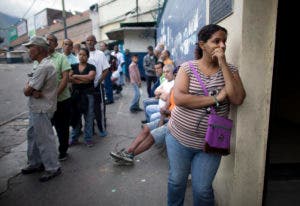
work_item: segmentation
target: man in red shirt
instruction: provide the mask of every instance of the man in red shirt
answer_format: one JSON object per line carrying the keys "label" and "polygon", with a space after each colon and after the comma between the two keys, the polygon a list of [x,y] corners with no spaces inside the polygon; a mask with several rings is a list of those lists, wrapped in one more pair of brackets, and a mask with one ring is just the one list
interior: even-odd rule
{"label": "man in red shirt", "polygon": [[140,111],[144,111],[139,107],[140,93],[139,89],[141,86],[141,81],[139,69],[137,64],[138,62],[138,56],[135,54],[133,54],[131,58],[132,61],[129,67],[129,72],[131,84],[133,85],[134,92],[134,96],[132,102],[131,101],[130,111],[134,113]]}

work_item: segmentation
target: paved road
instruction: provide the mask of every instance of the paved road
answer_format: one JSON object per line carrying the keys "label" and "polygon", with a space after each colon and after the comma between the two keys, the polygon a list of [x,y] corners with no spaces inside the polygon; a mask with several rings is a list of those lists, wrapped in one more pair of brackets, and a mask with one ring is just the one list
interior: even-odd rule
{"label": "paved road", "polygon": [[27,73],[29,73],[31,69],[31,64],[0,64],[0,98],[1,96],[0,107],[1,110],[0,115],[0,123],[4,122],[21,113],[27,111],[27,100],[23,94],[22,90],[27,80]]}
{"label": "paved road", "polygon": [[[70,206],[92,206],[96,205],[113,206],[141,206],[155,206],[166,205],[168,166],[166,154],[162,148],[153,147],[148,151],[135,158],[135,165],[130,167],[115,165],[109,155],[109,151],[126,147],[134,138],[141,128],[140,120],[144,118],[143,113],[131,114],[128,109],[132,96],[132,91],[130,85],[127,85],[122,92],[123,94],[115,103],[107,106],[108,128],[108,136],[104,138],[94,136],[95,146],[89,149],[83,144],[70,148],[69,152],[70,158],[66,161],[62,163],[63,174],[49,182],[45,183],[41,183],[37,180],[40,174],[27,175],[27,176],[19,174],[20,169],[26,164],[26,127],[28,122],[24,118],[20,118],[13,121],[0,127],[0,144],[13,141],[9,138],[16,135],[15,145],[11,145],[4,154],[0,158],[0,205],[11,206],[21,205],[24,206],[40,205],[47,206]],[[186,205],[192,205],[190,184],[186,194]],[[11,101],[11,107],[18,108],[20,113],[23,110],[19,108],[20,101]],[[23,74],[22,67],[16,66],[13,70],[19,74]],[[143,92],[143,96],[145,99],[146,92]],[[145,84],[142,88],[145,90]],[[2,92],[6,92],[1,88]],[[16,91],[19,89],[11,89]]]}

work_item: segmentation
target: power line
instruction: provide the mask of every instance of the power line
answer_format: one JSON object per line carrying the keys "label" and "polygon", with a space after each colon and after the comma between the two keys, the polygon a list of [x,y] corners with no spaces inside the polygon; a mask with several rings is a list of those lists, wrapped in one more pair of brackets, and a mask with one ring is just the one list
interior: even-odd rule
{"label": "power line", "polygon": [[34,0],[30,6],[25,13],[22,18],[23,19],[28,13],[32,8],[34,4],[37,0]]}
{"label": "power line", "polygon": [[[16,23],[20,22],[20,19],[24,19],[24,18],[29,12],[33,7],[35,3],[37,0],[34,0],[30,6],[24,14],[22,18],[19,18],[16,22],[11,25],[13,25],[18,24]],[[7,26],[9,27],[1,28],[0,26],[0,30],[8,30],[13,26]]]}

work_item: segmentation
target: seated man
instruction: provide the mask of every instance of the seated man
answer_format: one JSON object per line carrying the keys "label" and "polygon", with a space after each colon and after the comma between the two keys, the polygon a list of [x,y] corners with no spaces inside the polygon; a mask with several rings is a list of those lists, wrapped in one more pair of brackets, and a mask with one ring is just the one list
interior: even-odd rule
{"label": "seated man", "polygon": [[[111,66],[112,72],[111,79],[112,85],[112,89],[115,90],[116,90],[116,94],[120,94],[122,90],[122,85],[120,83],[120,74],[117,68],[118,67],[112,66]],[[111,65],[113,65],[115,64],[116,60],[117,59],[113,56],[111,56]]]}
{"label": "seated man", "polygon": [[[110,152],[111,157],[118,163],[121,165],[132,165],[134,157],[135,156],[142,153],[150,148],[154,143],[158,145],[165,143],[165,137],[167,130],[167,117],[169,117],[171,113],[170,112],[175,106],[174,102],[174,98],[173,91],[171,91],[165,107],[161,108],[161,118],[149,123],[143,125],[142,130],[131,144],[127,150],[123,149],[117,152]],[[169,107],[167,110],[167,105]]]}
{"label": "seated man", "polygon": [[148,105],[146,108],[146,112],[147,120],[151,121],[150,122],[160,118],[160,108],[161,108],[165,105],[167,97],[169,96],[170,91],[174,84],[174,76],[173,72],[174,70],[174,66],[169,64],[164,66],[163,71],[165,76],[165,80],[155,91],[155,97],[160,100],[159,101],[158,104],[154,105]]}
{"label": "seated man", "polygon": [[[164,66],[162,62],[157,62],[155,65],[155,70],[157,78],[157,81],[153,86],[151,90],[151,92],[154,94],[151,96],[155,96],[154,93],[155,89],[164,82],[165,78],[163,74],[163,68]],[[146,111],[146,107],[149,105],[158,104],[159,100],[159,99],[154,97],[152,98],[148,98],[143,100],[143,108],[144,106],[145,115],[146,119],[141,121],[144,124],[150,121],[150,117],[148,117]]]}

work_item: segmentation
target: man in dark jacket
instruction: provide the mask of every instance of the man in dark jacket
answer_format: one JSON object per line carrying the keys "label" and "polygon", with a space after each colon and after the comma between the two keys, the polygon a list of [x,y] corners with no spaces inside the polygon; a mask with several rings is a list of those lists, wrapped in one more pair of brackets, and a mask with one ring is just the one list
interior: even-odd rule
{"label": "man in dark jacket", "polygon": [[148,54],[144,57],[143,61],[143,65],[146,76],[147,87],[148,97],[154,97],[151,94],[151,83],[155,83],[157,79],[154,66],[155,66],[156,62],[156,57],[155,57],[153,52],[153,48],[152,46],[148,46]]}

